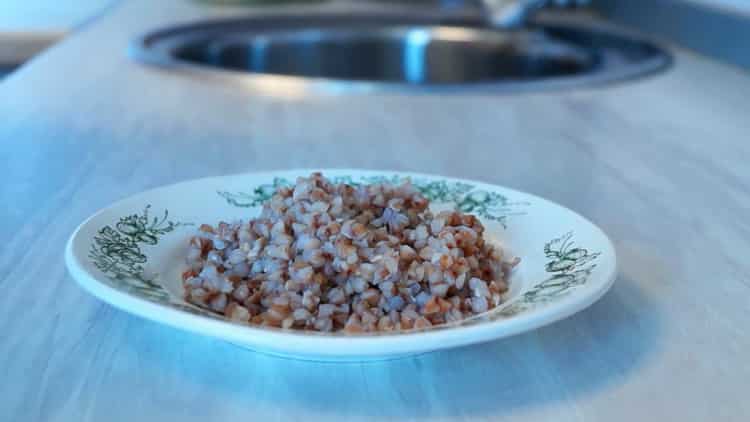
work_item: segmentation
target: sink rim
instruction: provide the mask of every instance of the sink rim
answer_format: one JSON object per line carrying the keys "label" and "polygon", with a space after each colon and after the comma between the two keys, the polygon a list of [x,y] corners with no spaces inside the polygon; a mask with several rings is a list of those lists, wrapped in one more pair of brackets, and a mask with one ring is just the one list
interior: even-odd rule
{"label": "sink rim", "polygon": [[[352,16],[329,13],[306,16],[289,14],[203,20],[161,28],[141,35],[129,45],[129,56],[137,62],[196,77],[202,80],[230,84],[255,92],[296,96],[305,93],[347,94],[358,93],[389,93],[486,94],[532,92],[593,87],[637,79],[651,75],[668,68],[674,62],[670,52],[654,41],[607,25],[573,23],[565,19],[545,19],[532,27],[550,30],[568,30],[614,38],[632,45],[653,50],[652,56],[638,63],[627,63],[605,71],[527,80],[465,82],[461,83],[417,84],[399,81],[378,81],[250,72],[241,70],[204,65],[175,57],[174,50],[192,41],[200,40],[212,35],[229,40],[240,34],[274,34],[324,30],[329,32],[349,29],[356,25],[368,25],[375,29],[382,27],[428,26],[441,28],[456,27],[464,29],[497,31],[473,21],[456,23],[441,21],[432,17],[410,17],[387,15]],[[497,30],[499,36],[506,36]]]}

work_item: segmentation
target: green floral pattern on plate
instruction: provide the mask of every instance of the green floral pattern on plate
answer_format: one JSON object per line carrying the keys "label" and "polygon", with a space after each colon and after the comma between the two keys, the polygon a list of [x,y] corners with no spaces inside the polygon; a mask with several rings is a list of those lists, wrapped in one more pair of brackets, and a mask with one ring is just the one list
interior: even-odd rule
{"label": "green floral pattern on plate", "polygon": [[[347,176],[335,176],[329,179],[334,183],[346,183],[355,187],[364,184],[399,184],[408,180],[430,200],[435,203],[448,205],[459,211],[474,213],[488,220],[495,221],[505,226],[508,217],[525,214],[521,208],[530,205],[525,202],[515,202],[500,194],[480,189],[470,183],[427,180],[423,180],[415,178],[406,178],[398,175],[388,176],[361,176],[357,178]],[[292,186],[293,182],[284,178],[274,178],[272,182],[254,187],[248,192],[240,192],[218,191],[217,193],[231,205],[238,207],[255,207],[260,206],[272,197],[277,188],[284,186]]]}
{"label": "green floral pattern on plate", "polygon": [[94,239],[89,251],[89,257],[94,266],[119,285],[140,296],[159,302],[169,300],[169,296],[166,290],[156,282],[156,274],[150,274],[146,267],[148,259],[142,248],[157,245],[160,237],[171,232],[185,223],[178,223],[168,220],[169,214],[167,209],[161,217],[150,217],[149,212],[152,205],[147,205],[141,214],[135,214],[120,218],[118,222],[113,225],[108,225],[100,229]]}
{"label": "green floral pattern on plate", "polygon": [[600,256],[600,252],[592,253],[586,249],[575,246],[572,231],[545,244],[544,249],[545,256],[551,260],[545,265],[545,270],[553,275],[541,282],[535,285],[522,296],[522,298],[500,313],[505,316],[511,316],[542,303],[548,302],[568,294],[574,287],[584,285],[596,266],[594,261]]}

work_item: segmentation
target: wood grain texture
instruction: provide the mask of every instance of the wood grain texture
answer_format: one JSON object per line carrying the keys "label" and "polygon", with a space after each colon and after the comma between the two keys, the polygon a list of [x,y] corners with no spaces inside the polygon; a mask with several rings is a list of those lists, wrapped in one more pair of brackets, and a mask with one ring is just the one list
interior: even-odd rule
{"label": "wood grain texture", "polygon": [[[746,421],[750,411],[746,394],[750,377],[750,264],[745,256],[750,243],[750,200],[749,143],[750,77],[737,71],[678,51],[675,69],[650,79],[598,89],[511,96],[265,96],[251,91],[208,84],[131,63],[124,52],[132,36],[155,26],[223,12],[173,0],[130,0],[49,50],[0,84],[0,162],[6,177],[0,188],[0,234],[6,242],[0,252],[0,398],[1,421],[117,421],[298,420],[645,421],[649,420]],[[80,290],[65,272],[62,257],[64,243],[75,226],[94,211],[118,199],[152,187],[203,176],[301,166],[387,168],[472,178],[528,191],[568,206],[599,224],[615,241],[621,269],[613,290],[591,308],[553,326],[497,342],[391,362],[367,364],[315,364],[272,358],[142,320],[106,306]]]}

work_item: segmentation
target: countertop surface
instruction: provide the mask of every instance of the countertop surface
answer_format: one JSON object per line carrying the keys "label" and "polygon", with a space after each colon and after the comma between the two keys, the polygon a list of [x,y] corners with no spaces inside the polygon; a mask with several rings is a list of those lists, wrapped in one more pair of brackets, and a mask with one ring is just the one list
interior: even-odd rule
{"label": "countertop surface", "polygon": [[91,18],[116,0],[69,0],[62,2],[58,0],[4,0],[0,12],[0,32],[33,32],[66,31]]}
{"label": "countertop surface", "polygon": [[[738,70],[677,50],[674,69],[647,79],[600,88],[518,95],[314,95],[291,91],[272,96],[236,86],[200,83],[193,77],[136,65],[125,54],[130,39],[150,28],[222,12],[175,0],[128,0],[48,50],[0,84],[0,160],[6,176],[0,187],[0,235],[7,240],[0,252],[1,414],[10,421],[81,421],[338,420],[687,421],[747,421],[750,409],[747,393],[750,378],[750,262],[746,257],[750,244],[750,144],[750,78]],[[531,192],[568,206],[601,226],[617,247],[620,271],[614,288],[591,308],[554,325],[501,341],[383,363],[334,365],[277,359],[139,319],[101,303],[81,290],[67,274],[62,259],[65,241],[78,223],[103,206],[147,188],[204,176],[293,167],[360,167],[415,171],[471,178]]]}
{"label": "countertop surface", "polygon": [[17,65],[24,62],[64,37],[68,33],[96,16],[117,0],[3,0],[0,10],[0,65]]}

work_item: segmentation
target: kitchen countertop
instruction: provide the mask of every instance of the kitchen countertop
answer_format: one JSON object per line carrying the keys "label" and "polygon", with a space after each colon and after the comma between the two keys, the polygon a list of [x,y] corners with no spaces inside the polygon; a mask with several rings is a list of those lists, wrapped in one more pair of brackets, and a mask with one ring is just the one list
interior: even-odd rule
{"label": "kitchen countertop", "polygon": [[[52,421],[365,420],[746,421],[750,411],[746,394],[750,381],[750,264],[745,256],[750,244],[750,207],[749,134],[750,78],[738,70],[678,50],[673,69],[655,77],[609,87],[509,96],[307,95],[292,91],[273,97],[247,89],[198,83],[191,77],[133,64],[125,54],[129,40],[149,28],[222,12],[175,0],[128,0],[49,50],[0,85],[0,159],[6,174],[0,193],[4,204],[0,232],[7,242],[0,251],[0,354],[3,358],[0,413],[13,421]],[[614,288],[591,308],[552,326],[501,341],[383,363],[332,365],[276,359],[149,322],[111,308],[83,292],[66,273],[62,257],[65,239],[84,218],[114,201],[152,187],[203,176],[292,167],[358,167],[416,171],[477,179],[527,191],[560,203],[590,218],[610,235],[618,251],[620,271]]]}
{"label": "kitchen countertop", "polygon": [[4,4],[0,9],[0,65],[4,66],[21,64],[51,45],[60,40],[70,31],[93,18],[115,0],[69,0],[65,1],[51,0],[3,0]]}

